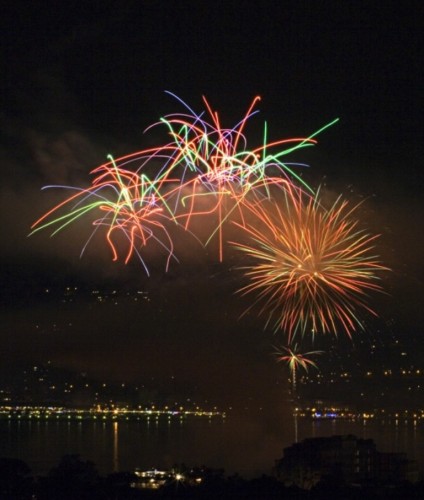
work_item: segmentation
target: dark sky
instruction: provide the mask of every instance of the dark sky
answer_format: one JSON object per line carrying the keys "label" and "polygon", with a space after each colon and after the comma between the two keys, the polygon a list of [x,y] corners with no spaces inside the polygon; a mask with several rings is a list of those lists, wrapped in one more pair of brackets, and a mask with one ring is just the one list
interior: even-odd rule
{"label": "dark sky", "polygon": [[[195,380],[200,392],[224,401],[240,393],[258,396],[269,390],[274,399],[275,380],[283,375],[270,356],[273,335],[262,332],[263,320],[252,317],[237,320],[245,304],[233,293],[238,283],[233,255],[222,265],[195,246],[182,252],[181,262],[166,275],[156,263],[148,280],[139,265],[124,266],[112,263],[105,250],[95,247],[80,261],[84,227],[76,227],[51,240],[46,232],[27,239],[31,223],[64,194],[56,191],[39,191],[47,184],[88,185],[90,170],[104,161],[108,153],[118,156],[151,146],[159,139],[159,129],[143,135],[144,129],[165,114],[183,111],[178,102],[163,91],[172,91],[197,110],[203,110],[202,95],[206,96],[228,128],[241,119],[255,95],[262,97],[250,134],[260,144],[263,121],[268,121],[270,139],[308,135],[338,116],[341,121],[320,135],[318,145],[295,158],[308,163],[307,182],[357,202],[365,199],[361,212],[363,225],[380,234],[379,253],[392,272],[382,280],[389,295],[377,297],[372,307],[380,313],[380,322],[372,326],[384,335],[388,325],[405,339],[412,338],[419,347],[423,321],[423,206],[422,12],[421,1],[381,2],[231,1],[205,2],[165,2],[153,1],[37,3],[7,2],[1,20],[0,136],[2,237],[1,252],[1,364],[9,369],[22,362],[51,360],[57,365],[86,370],[96,376],[113,378],[174,377],[189,386]],[[60,298],[40,299],[40,290],[67,285],[149,290],[151,301],[140,307],[129,301],[101,308],[83,300],[64,306]]]}

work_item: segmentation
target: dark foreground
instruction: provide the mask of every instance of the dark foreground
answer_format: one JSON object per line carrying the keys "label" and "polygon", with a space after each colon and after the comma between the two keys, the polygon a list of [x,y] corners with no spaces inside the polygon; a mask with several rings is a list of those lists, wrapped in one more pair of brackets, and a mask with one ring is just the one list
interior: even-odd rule
{"label": "dark foreground", "polygon": [[199,499],[296,499],[304,500],[323,499],[398,499],[424,499],[424,480],[416,483],[403,482],[395,486],[351,486],[343,484],[337,476],[328,476],[324,478],[309,491],[294,487],[286,487],[274,477],[267,476],[246,480],[237,475],[226,477],[223,470],[213,470],[202,467],[202,481],[197,482],[170,480],[156,490],[141,487],[139,479],[135,474],[126,472],[113,473],[103,477],[98,474],[94,464],[75,455],[68,455],[63,457],[58,465],[51,470],[47,476],[33,477],[29,468],[22,460],[6,458],[0,458],[0,499],[44,500],[62,499],[89,500],[149,499],[176,498]]}

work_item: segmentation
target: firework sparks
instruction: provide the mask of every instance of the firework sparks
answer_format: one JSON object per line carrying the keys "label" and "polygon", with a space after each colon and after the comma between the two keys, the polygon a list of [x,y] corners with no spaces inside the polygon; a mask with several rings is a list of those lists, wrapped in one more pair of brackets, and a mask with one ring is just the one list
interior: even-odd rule
{"label": "firework sparks", "polygon": [[356,207],[349,208],[348,203],[339,198],[327,211],[316,198],[307,197],[298,190],[286,194],[284,203],[280,205],[273,201],[266,209],[264,204],[249,207],[260,223],[246,228],[254,242],[254,246],[237,243],[233,244],[250,257],[253,263],[243,269],[250,282],[239,291],[244,294],[256,293],[257,297],[254,303],[262,303],[260,312],[268,315],[267,325],[271,323],[275,330],[280,328],[288,335],[289,343],[296,333],[339,333],[340,329],[349,335],[362,325],[358,312],[364,310],[377,315],[366,303],[368,292],[381,291],[377,271],[387,270],[373,253],[374,243],[378,235],[370,235],[359,229],[354,214]]}
{"label": "firework sparks", "polygon": [[241,205],[249,193],[257,197],[270,197],[270,186],[279,186],[285,189],[286,185],[293,186],[293,182],[297,182],[302,188],[312,191],[291,167],[300,165],[282,161],[284,157],[298,149],[316,144],[314,137],[337,121],[336,119],[308,137],[279,140],[271,143],[267,143],[267,126],[265,122],[263,144],[252,151],[247,148],[247,139],[244,132],[246,124],[255,113],[254,108],[260,97],[255,97],[245,115],[233,129],[222,128],[218,113],[212,109],[206,98],[202,98],[211,122],[202,119],[203,114],[195,114],[189,106],[179,99],[191,114],[173,115],[163,118],[161,122],[165,123],[174,142],[175,151],[172,157],[170,169],[183,168],[182,179],[185,183],[185,193],[180,200],[186,209],[179,217],[187,230],[193,217],[217,213],[218,221],[215,229],[206,241],[206,245],[218,234],[220,260],[223,260],[223,223],[236,216],[243,221],[243,213]]}
{"label": "firework sparks", "polygon": [[[295,190],[294,181],[300,185],[296,189],[311,190],[292,169],[296,164],[284,162],[284,157],[297,149],[315,145],[314,137],[337,120],[330,123],[310,136],[267,142],[267,128],[265,123],[263,145],[253,150],[248,150],[245,129],[248,120],[258,112],[253,110],[260,98],[255,97],[245,115],[232,129],[222,128],[219,116],[204,97],[205,112],[197,114],[179,98],[189,113],[169,115],[150,127],[159,124],[165,124],[169,132],[167,142],[160,146],[136,152],[108,162],[92,171],[96,176],[88,189],[55,185],[75,192],[36,221],[32,227],[32,234],[43,229],[54,227],[55,234],[87,214],[98,214],[92,223],[94,227],[93,233],[83,248],[82,254],[96,232],[102,227],[106,232],[106,240],[116,261],[122,253],[122,243],[118,246],[119,234],[123,235],[127,245],[124,260],[126,264],[136,253],[143,264],[148,275],[148,270],[140,251],[146,247],[149,241],[154,241],[168,252],[166,270],[174,253],[174,247],[169,231],[170,223],[180,225],[187,231],[191,231],[191,220],[196,216],[214,216],[211,233],[204,244],[207,245],[217,234],[219,242],[219,258],[223,261],[223,223],[238,220],[244,226],[244,203],[256,203],[270,198],[273,188]],[[205,113],[209,116],[208,122],[202,118]],[[67,213],[60,212],[69,209]]]}
{"label": "firework sparks", "polygon": [[298,346],[296,343],[293,348],[289,347],[283,347],[282,350],[277,350],[275,354],[276,354],[277,358],[277,362],[283,362],[287,364],[289,368],[291,374],[293,389],[294,394],[296,390],[296,375],[297,371],[301,368],[308,372],[309,367],[313,367],[318,369],[317,364],[308,357],[314,355],[319,355],[323,353],[322,351],[313,351],[301,354],[298,350]]}
{"label": "firework sparks", "polygon": [[[63,187],[67,189],[72,189],[77,192],[69,197],[46,213],[32,225],[32,234],[48,227],[54,227],[53,236],[78,219],[89,213],[98,213],[98,217],[93,220],[94,231],[83,248],[82,253],[97,231],[101,228],[107,229],[105,237],[111,249],[114,261],[119,259],[118,247],[115,242],[117,233],[123,234],[127,243],[127,252],[124,260],[127,264],[133,254],[137,254],[148,274],[150,274],[139,250],[147,246],[149,240],[155,240],[167,253],[166,269],[168,269],[171,257],[175,257],[173,251],[173,243],[167,227],[170,222],[177,222],[165,198],[172,193],[172,189],[164,193],[165,187],[176,182],[166,176],[151,180],[145,174],[140,175],[118,167],[112,158],[110,163],[98,167],[92,173],[96,175],[89,189]],[[63,215],[55,216],[62,208],[71,206],[70,210]]]}

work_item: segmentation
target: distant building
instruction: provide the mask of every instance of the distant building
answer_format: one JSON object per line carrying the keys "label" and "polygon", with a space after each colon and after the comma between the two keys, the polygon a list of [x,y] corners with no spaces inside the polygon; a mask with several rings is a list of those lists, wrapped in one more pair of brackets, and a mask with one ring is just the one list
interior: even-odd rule
{"label": "distant building", "polygon": [[164,471],[153,469],[142,471],[136,468],[135,473],[139,481],[132,483],[132,487],[140,488],[145,489],[158,489],[162,487],[169,481],[173,479],[173,474],[169,471]]}
{"label": "distant building", "polygon": [[294,485],[304,489],[309,489],[325,478],[329,478],[347,485],[365,485],[369,484],[382,485],[394,485],[406,480],[413,482],[419,478],[415,462],[408,460],[405,453],[386,453],[378,452],[373,439],[359,439],[352,435],[317,438],[310,438],[284,449],[283,458],[276,461],[275,469],[277,478],[287,486]]}
{"label": "distant building", "polygon": [[171,483],[179,483],[192,486],[199,486],[206,477],[220,477],[223,471],[219,470],[210,469],[204,466],[188,468],[182,464],[180,468],[176,466],[170,470],[156,470],[158,469],[143,470],[136,468],[134,472],[138,480],[131,484],[131,487],[136,488],[158,490]]}

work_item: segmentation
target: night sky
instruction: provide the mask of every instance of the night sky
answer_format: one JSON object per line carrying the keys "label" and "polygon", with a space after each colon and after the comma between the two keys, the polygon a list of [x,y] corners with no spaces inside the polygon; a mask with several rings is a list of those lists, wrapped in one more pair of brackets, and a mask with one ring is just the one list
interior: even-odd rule
{"label": "night sky", "polygon": [[[147,278],[140,264],[112,263],[107,247],[93,244],[81,260],[79,254],[90,228],[81,223],[51,239],[46,231],[27,238],[31,223],[65,195],[59,190],[40,191],[43,186],[53,184],[88,186],[91,169],[104,162],[108,153],[117,157],[155,145],[164,138],[165,130],[158,128],[145,134],[144,129],[166,114],[183,111],[181,104],[164,91],[172,91],[196,110],[203,110],[202,95],[218,110],[225,127],[233,127],[245,113],[254,96],[260,95],[259,112],[245,132],[256,146],[261,143],[263,122],[268,122],[270,140],[309,135],[338,116],[340,121],[320,135],[318,146],[295,153],[295,160],[311,165],[302,174],[308,183],[328,194],[340,194],[354,203],[363,201],[359,214],[364,228],[380,234],[377,249],[383,263],[393,270],[381,279],[387,294],[370,297],[370,304],[380,315],[350,343],[340,338],[340,343],[354,351],[358,340],[379,336],[381,344],[394,333],[414,351],[419,361],[424,355],[424,344],[421,339],[424,315],[423,146],[421,1],[383,2],[231,1],[207,2],[180,1],[68,2],[9,2],[1,17],[0,157],[2,172],[0,199],[2,217],[1,270],[0,362],[2,378],[26,363],[42,363],[50,360],[54,365],[87,372],[94,377],[117,380],[153,379],[163,386],[170,380],[179,391],[193,392],[222,404],[248,398],[275,403],[286,373],[272,358],[272,346],[281,342],[272,332],[263,331],[264,318],[251,315],[240,318],[247,301],[234,293],[240,283],[237,256],[230,252],[221,265],[213,246],[206,251],[194,243],[177,242],[180,260],[165,274],[163,261],[150,256],[151,278]],[[118,291],[118,305],[110,301],[100,305],[87,293],[93,289]],[[62,302],[64,288],[79,287],[73,302]],[[147,292],[149,300],[132,298],[137,291]]]}

